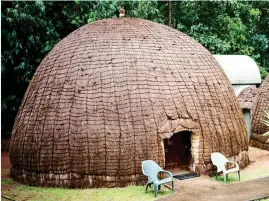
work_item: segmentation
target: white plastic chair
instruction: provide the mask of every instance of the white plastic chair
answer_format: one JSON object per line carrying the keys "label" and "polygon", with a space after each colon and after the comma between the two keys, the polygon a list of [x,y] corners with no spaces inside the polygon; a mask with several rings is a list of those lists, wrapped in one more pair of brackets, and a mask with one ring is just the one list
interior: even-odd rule
{"label": "white plastic chair", "polygon": [[[230,161],[223,155],[222,154],[218,152],[215,152],[211,154],[211,158],[213,165],[215,165],[217,167],[216,174],[216,179],[219,172],[223,172],[224,179],[225,183],[229,173],[234,172],[238,172],[239,182],[240,180],[240,170],[239,166],[236,162]],[[226,163],[230,163],[235,164],[236,167],[227,170],[225,166]]]}
{"label": "white plastic chair", "polygon": [[[151,160],[146,160],[142,162],[142,171],[144,175],[148,177],[148,180],[145,192],[147,192],[148,186],[149,186],[150,188],[152,183],[154,186],[154,197],[157,197],[157,193],[158,189],[160,190],[161,185],[164,184],[171,182],[172,186],[172,188],[170,189],[174,190],[174,186],[172,173],[168,171],[163,170],[157,163]],[[161,172],[168,174],[168,178],[167,178],[160,180],[158,178],[158,173]]]}

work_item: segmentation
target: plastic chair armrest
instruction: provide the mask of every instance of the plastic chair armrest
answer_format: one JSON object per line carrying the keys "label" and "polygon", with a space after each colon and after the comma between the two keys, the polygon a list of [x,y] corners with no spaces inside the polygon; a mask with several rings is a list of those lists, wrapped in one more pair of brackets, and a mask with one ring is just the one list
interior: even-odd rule
{"label": "plastic chair armrest", "polygon": [[227,161],[227,163],[231,163],[236,165],[236,168],[240,169],[239,165],[238,164],[238,163],[231,161]]}
{"label": "plastic chair armrest", "polygon": [[172,173],[168,171],[162,170],[158,172],[163,172],[168,174],[171,178],[173,178]]}

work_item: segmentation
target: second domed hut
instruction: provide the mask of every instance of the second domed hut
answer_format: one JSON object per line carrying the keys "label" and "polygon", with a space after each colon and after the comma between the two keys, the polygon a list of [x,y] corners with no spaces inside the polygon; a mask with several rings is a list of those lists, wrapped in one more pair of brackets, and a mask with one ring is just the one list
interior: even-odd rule
{"label": "second domed hut", "polygon": [[244,116],[245,122],[247,127],[248,135],[250,138],[251,132],[251,112],[254,100],[255,100],[257,92],[257,88],[254,86],[250,86],[245,88],[238,94],[238,96],[237,97],[241,108]]}
{"label": "second domed hut", "polygon": [[265,114],[267,114],[264,112],[269,112],[269,76],[267,76],[257,91],[257,96],[253,104],[252,112],[251,131],[250,145],[256,147],[267,150],[269,151],[269,142],[267,142],[268,138],[268,137],[262,135],[265,133],[269,131],[269,127],[266,125],[264,121],[266,120]]}
{"label": "second domed hut", "polygon": [[11,170],[11,177],[26,184],[47,186],[86,187],[125,186],[129,184],[139,184],[146,179],[142,174],[141,161],[149,159],[154,160],[164,168],[186,167],[201,174],[207,174],[212,167],[210,156],[212,152],[220,152],[239,163],[242,168],[248,164],[248,139],[242,113],[232,88],[225,74],[209,51],[193,39],[175,29],[146,20],[130,18],[100,20],[84,26],[73,32],[57,44],[41,63],[37,69],[26,92],[14,125],[10,150]]}
{"label": "second domed hut", "polygon": [[254,86],[250,86],[248,87],[247,87],[240,92],[237,97],[241,108],[243,110],[248,109],[246,110],[251,110],[253,105],[254,100],[255,100],[257,92],[257,88]]}

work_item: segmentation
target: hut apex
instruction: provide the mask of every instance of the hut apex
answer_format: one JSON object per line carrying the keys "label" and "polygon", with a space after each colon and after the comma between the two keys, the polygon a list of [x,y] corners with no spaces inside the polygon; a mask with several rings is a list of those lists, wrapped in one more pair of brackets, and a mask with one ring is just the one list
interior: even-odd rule
{"label": "hut apex", "polygon": [[246,128],[240,106],[237,101],[231,85],[226,75],[209,51],[196,41],[179,31],[167,26],[141,19],[123,17],[97,21],[79,28],[60,41],[43,60],[37,69],[25,94],[14,124],[10,148],[11,178],[28,185],[78,188],[111,187],[143,184],[147,179],[142,173],[141,166],[143,160],[153,160],[165,169],[184,168],[200,174],[209,174],[213,169],[210,156],[212,152],[220,152],[231,160],[238,162],[241,168],[249,164],[248,149],[248,140]]}
{"label": "hut apex", "polygon": [[113,13],[118,17],[124,17],[125,16],[125,12],[124,8],[120,8],[120,10],[117,10]]}
{"label": "hut apex", "polygon": [[119,11],[119,17],[124,17],[125,15],[125,11],[122,7]]}

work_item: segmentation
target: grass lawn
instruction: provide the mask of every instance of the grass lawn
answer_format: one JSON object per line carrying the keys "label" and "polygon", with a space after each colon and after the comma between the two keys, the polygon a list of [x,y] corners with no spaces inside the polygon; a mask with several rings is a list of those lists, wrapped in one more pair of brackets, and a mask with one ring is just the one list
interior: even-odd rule
{"label": "grass lawn", "polygon": [[[58,201],[62,200],[67,201],[82,201],[86,200],[95,201],[140,201],[154,200],[153,188],[149,189],[147,193],[144,194],[145,186],[130,186],[123,188],[109,188],[87,189],[74,189],[54,188],[50,188],[32,187],[19,184],[11,179],[9,178],[2,178],[2,186],[13,186],[13,188],[2,190],[2,195],[10,199],[18,201],[22,200],[41,201],[52,201],[56,200]],[[172,194],[172,191],[162,186],[162,189],[158,193],[157,198],[167,195]],[[3,196],[1,200],[7,200]]]}

